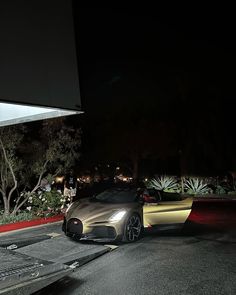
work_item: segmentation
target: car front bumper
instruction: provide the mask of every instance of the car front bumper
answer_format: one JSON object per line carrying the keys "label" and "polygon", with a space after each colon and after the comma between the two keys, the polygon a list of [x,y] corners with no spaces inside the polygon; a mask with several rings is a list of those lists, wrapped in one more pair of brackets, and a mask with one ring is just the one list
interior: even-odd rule
{"label": "car front bumper", "polygon": [[72,218],[67,221],[65,217],[63,222],[62,229],[65,233],[67,236],[81,240],[85,240],[104,241],[113,241],[117,239],[118,235],[116,231],[116,228],[110,225],[104,225],[104,224],[84,227],[83,223],[78,219],[76,218]]}

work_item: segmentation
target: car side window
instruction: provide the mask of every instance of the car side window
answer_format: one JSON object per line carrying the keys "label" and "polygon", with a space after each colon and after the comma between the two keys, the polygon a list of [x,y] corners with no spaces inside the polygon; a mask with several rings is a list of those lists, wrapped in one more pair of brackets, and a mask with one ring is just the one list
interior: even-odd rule
{"label": "car side window", "polygon": [[161,198],[159,192],[157,190],[153,189],[148,189],[143,192],[143,196],[144,202],[149,203],[155,203],[159,202]]}

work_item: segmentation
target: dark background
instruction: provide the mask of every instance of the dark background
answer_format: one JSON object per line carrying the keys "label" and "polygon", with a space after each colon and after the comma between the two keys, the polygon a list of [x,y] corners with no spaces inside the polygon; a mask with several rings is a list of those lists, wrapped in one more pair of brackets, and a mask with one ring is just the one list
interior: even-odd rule
{"label": "dark background", "polygon": [[177,13],[174,17],[168,13],[152,8],[92,8],[80,7],[75,0],[73,6],[82,106],[85,114],[73,119],[75,125],[82,125],[84,134],[82,149],[81,168],[98,163],[119,162],[129,167],[132,174],[167,173],[171,174],[214,175],[223,174],[236,168],[235,146],[236,147],[234,118],[235,110],[234,102],[235,98],[235,20],[217,14],[195,15],[187,14],[183,17]]}

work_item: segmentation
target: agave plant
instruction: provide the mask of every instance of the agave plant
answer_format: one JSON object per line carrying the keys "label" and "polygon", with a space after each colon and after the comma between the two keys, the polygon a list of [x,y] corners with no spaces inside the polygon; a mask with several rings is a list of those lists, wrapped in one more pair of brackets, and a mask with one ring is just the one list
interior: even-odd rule
{"label": "agave plant", "polygon": [[180,187],[177,178],[172,176],[166,176],[162,175],[152,179],[147,183],[147,186],[150,188],[154,188],[158,190],[162,190],[166,192],[178,192],[180,191]]}
{"label": "agave plant", "polygon": [[215,192],[217,194],[226,194],[227,192],[226,188],[220,185],[217,185]]}
{"label": "agave plant", "polygon": [[198,178],[187,178],[189,179],[185,179],[184,186],[184,190],[185,188],[186,193],[191,194],[205,194],[209,193],[209,189],[207,184],[202,180]]}

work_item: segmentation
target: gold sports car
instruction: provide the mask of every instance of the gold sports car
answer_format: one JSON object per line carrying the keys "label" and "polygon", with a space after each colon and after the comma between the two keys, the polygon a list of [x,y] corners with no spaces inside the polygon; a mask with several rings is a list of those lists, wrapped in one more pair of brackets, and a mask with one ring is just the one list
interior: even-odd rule
{"label": "gold sports car", "polygon": [[175,226],[182,226],[188,217],[191,211],[193,198],[182,198],[180,194],[168,193],[153,190],[137,192],[137,189],[129,188],[111,188],[91,198],[82,199],[71,204],[68,208],[64,218],[62,229],[66,235],[74,239],[78,240],[111,241],[116,241],[133,242],[139,239],[144,228],[169,228]]}

